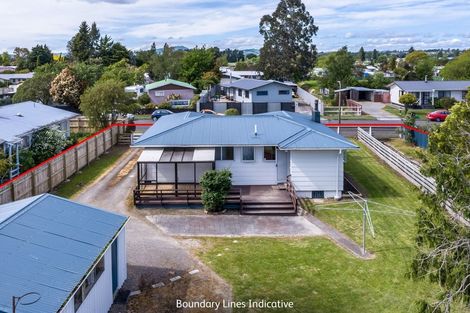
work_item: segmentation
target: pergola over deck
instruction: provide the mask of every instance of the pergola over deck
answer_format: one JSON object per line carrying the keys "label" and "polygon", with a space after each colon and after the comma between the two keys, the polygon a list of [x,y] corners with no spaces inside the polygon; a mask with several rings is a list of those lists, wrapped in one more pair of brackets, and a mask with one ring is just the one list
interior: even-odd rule
{"label": "pergola over deck", "polygon": [[137,162],[138,175],[137,178],[138,183],[137,190],[153,189],[158,190],[160,185],[167,185],[171,189],[179,190],[180,185],[192,185],[195,191],[202,175],[209,170],[215,169],[215,148],[159,148],[157,149],[147,149],[143,151]]}

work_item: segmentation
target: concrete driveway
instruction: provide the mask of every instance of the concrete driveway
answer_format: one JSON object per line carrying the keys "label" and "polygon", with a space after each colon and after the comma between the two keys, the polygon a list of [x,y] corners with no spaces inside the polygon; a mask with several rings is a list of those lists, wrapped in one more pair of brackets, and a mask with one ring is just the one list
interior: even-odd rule
{"label": "concrete driveway", "polygon": [[309,236],[316,236],[325,235],[322,230],[301,216],[252,216],[230,215],[156,215],[146,217],[165,233],[171,236],[183,236],[196,237],[201,236],[210,237],[214,236],[221,237],[253,237],[257,236],[270,237],[278,237],[282,236],[289,237],[296,236],[300,237]]}
{"label": "concrete driveway", "polygon": [[362,106],[362,110],[369,115],[373,116],[379,120],[386,120],[401,121],[401,118],[395,115],[384,110],[386,104],[378,102],[374,102],[362,101],[360,103]]}

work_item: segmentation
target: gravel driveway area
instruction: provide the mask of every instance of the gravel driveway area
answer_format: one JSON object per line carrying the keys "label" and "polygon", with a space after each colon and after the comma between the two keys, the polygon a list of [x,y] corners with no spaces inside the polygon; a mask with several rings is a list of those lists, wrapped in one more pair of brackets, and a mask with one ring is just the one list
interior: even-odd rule
{"label": "gravel driveway area", "polygon": [[146,217],[166,234],[172,236],[179,236],[198,237],[202,236],[235,237],[244,237],[265,236],[269,237],[292,236],[302,237],[307,236],[319,236],[324,234],[322,230],[301,216],[253,216],[231,215],[156,215]]}

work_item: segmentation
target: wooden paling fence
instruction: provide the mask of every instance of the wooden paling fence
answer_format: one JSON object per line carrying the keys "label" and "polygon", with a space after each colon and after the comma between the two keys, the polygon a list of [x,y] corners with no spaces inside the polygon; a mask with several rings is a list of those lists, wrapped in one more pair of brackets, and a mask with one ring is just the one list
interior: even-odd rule
{"label": "wooden paling fence", "polygon": [[[422,190],[431,193],[436,193],[436,184],[433,178],[427,177],[420,172],[420,166],[413,162],[412,162],[393,149],[384,144],[362,129],[358,127],[357,132],[358,139],[363,143],[375,154],[388,165],[399,173],[410,182]],[[452,205],[450,200],[445,203],[445,208],[452,217],[458,220],[463,224],[470,228],[470,222],[461,215],[452,210]]]}
{"label": "wooden paling fence", "polygon": [[119,125],[113,125],[93,135],[44,162],[23,173],[11,180],[0,185],[0,204],[11,202],[51,191],[51,190],[107,151],[118,142],[118,135],[123,132],[123,126]]}

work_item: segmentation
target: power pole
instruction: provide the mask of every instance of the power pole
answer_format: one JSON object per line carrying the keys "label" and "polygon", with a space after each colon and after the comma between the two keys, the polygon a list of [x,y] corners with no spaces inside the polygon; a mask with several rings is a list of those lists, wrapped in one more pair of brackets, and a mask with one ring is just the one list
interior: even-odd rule
{"label": "power pole", "polygon": [[341,98],[342,90],[341,92],[342,86],[341,81],[338,81],[339,85],[339,102],[338,107],[339,105],[338,110],[338,123],[341,124]]}

